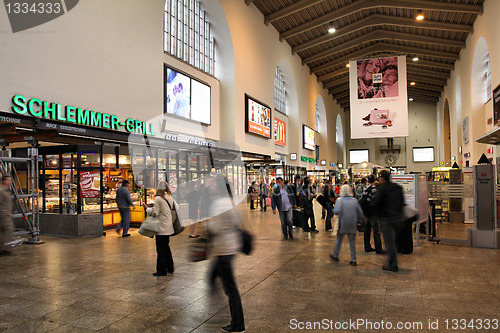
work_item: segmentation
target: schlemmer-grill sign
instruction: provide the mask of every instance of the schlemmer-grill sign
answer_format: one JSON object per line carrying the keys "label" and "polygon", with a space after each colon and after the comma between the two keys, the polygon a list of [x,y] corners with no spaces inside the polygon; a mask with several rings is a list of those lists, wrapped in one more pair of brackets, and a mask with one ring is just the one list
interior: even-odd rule
{"label": "schlemmer-grill sign", "polygon": [[16,95],[12,97],[12,105],[11,109],[15,113],[22,115],[28,114],[35,117],[60,121],[112,130],[121,130],[122,128],[127,132],[151,135],[155,135],[153,128],[153,124],[142,121],[129,118],[124,121],[120,121],[119,117],[117,116],[72,106],[62,106],[61,104],[44,101],[37,98],[28,99],[21,95]]}

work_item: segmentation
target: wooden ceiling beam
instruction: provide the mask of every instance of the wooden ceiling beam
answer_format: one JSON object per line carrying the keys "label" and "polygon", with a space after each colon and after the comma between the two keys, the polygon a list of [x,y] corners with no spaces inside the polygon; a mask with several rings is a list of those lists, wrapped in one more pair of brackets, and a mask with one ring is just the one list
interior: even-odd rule
{"label": "wooden ceiling beam", "polygon": [[444,85],[439,86],[435,85],[431,85],[423,83],[419,83],[415,81],[416,83],[414,86],[410,85],[410,82],[414,80],[412,80],[408,79],[408,83],[407,85],[408,89],[412,89],[414,88],[418,89],[422,89],[441,92]]}
{"label": "wooden ceiling beam", "polygon": [[431,61],[425,60],[412,61],[410,57],[407,60],[407,65],[410,66],[423,66],[439,68],[448,70],[452,70],[454,68],[454,64],[444,63]]}
{"label": "wooden ceiling beam", "polygon": [[279,10],[275,12],[269,14],[265,16],[264,20],[265,26],[272,22],[280,19],[297,12],[305,9],[316,4],[325,1],[323,0],[301,0],[290,5],[286,6]]}
{"label": "wooden ceiling beam", "polygon": [[[459,24],[431,21],[426,21],[418,22],[413,18],[401,17],[397,17],[389,15],[377,14],[372,14],[351,24],[339,28],[335,34],[327,34],[323,36],[299,45],[292,49],[293,52],[298,52],[302,50],[336,38],[340,34],[344,35],[368,26],[385,25],[394,25],[407,27],[433,29],[434,30],[446,30],[471,33],[474,28],[470,25]],[[321,25],[330,23],[332,21],[339,18],[331,14],[337,11],[333,11],[323,16],[305,23],[289,30],[280,33],[280,41],[294,36]],[[322,20],[320,24],[314,24],[314,22],[326,16],[329,18],[326,20]],[[349,5],[341,8],[340,10],[348,7]],[[358,4],[356,2],[350,5]]]}
{"label": "wooden ceiling beam", "polygon": [[446,84],[446,80],[441,80],[427,77],[427,76],[413,74],[407,73],[407,78],[409,81],[422,82],[420,83],[432,84],[438,86],[443,86]]}
{"label": "wooden ceiling beam", "polygon": [[416,68],[408,66],[407,69],[407,73],[411,73],[412,74],[421,76],[425,75],[442,78],[442,79],[447,80],[450,76],[449,72],[447,73],[429,70],[426,69]]}
{"label": "wooden ceiling beam", "polygon": [[335,87],[339,85],[339,81],[337,80],[335,80],[327,83],[323,83],[323,88],[325,89],[339,91],[347,90],[349,89],[348,85],[333,89],[333,87]]}
{"label": "wooden ceiling beam", "polygon": [[465,47],[465,42],[425,36],[399,32],[382,29],[375,29],[375,30],[337,46],[329,48],[323,51],[303,59],[302,63],[306,64],[323,58],[329,56],[334,53],[345,51],[351,48],[367,42],[386,40],[384,39],[393,40],[397,40],[430,44],[445,45],[460,48]]}
{"label": "wooden ceiling beam", "polygon": [[331,94],[334,96],[338,95],[346,91],[349,92],[349,88],[350,89],[348,84],[344,84],[344,85],[339,86],[335,88],[325,88],[328,89],[329,94]]}
{"label": "wooden ceiling beam", "polygon": [[422,96],[426,96],[438,98],[441,97],[441,91],[433,91],[416,88],[412,87],[408,87],[408,95],[410,95],[413,93]]}
{"label": "wooden ceiling beam", "polygon": [[[355,59],[362,56],[366,56],[371,53],[376,52],[391,52],[397,54],[415,53],[444,58],[454,58],[455,59],[459,56],[452,53],[428,50],[411,47],[407,47],[380,42],[380,43],[374,44],[329,62],[316,67],[311,68],[311,73],[316,73],[320,71],[344,64],[350,60]],[[319,82],[335,76],[328,73],[318,77]],[[441,73],[445,75],[449,78],[449,74]]]}

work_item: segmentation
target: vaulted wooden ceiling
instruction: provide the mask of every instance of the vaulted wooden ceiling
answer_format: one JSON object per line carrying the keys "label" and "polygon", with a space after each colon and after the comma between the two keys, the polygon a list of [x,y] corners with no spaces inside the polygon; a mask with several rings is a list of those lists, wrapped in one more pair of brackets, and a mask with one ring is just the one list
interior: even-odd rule
{"label": "vaulted wooden ceiling", "polygon": [[[263,24],[272,24],[279,33],[280,40],[285,41],[290,45],[293,54],[297,54],[334,98],[345,110],[349,110],[349,76],[346,64],[351,60],[385,56],[406,55],[407,61],[408,97],[419,102],[437,104],[449,76],[469,34],[473,31],[473,24],[478,15],[482,14],[484,0],[282,0],[244,0],[248,6],[255,5],[264,16]],[[417,13],[422,13],[425,18],[421,21],[416,20]],[[336,33],[327,32],[331,26],[335,27]],[[416,82],[413,86],[409,82]],[[419,60],[413,61],[416,56]]]}

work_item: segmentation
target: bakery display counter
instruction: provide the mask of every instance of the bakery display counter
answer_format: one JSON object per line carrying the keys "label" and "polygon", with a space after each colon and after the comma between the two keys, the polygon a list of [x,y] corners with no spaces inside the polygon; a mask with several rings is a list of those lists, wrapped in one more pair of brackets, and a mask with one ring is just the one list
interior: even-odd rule
{"label": "bakery display counter", "polygon": [[[105,227],[110,226],[117,225],[121,222],[121,217],[118,208],[114,209],[106,210],[103,213],[103,226]],[[135,207],[131,209],[130,215],[131,223],[141,223],[144,219],[144,207],[140,205],[136,205]]]}

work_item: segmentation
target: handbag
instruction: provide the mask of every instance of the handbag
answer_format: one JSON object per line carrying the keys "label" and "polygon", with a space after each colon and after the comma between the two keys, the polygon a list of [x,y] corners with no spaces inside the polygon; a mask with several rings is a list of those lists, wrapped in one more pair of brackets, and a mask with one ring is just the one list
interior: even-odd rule
{"label": "handbag", "polygon": [[253,249],[253,236],[247,231],[243,229],[239,229],[239,230],[241,234],[242,241],[242,245],[241,252],[249,256]]}
{"label": "handbag", "polygon": [[202,238],[197,238],[192,241],[190,248],[190,258],[192,262],[197,262],[205,260],[208,258],[209,243],[209,239],[204,237],[200,237]]}
{"label": "handbag", "polygon": [[405,221],[415,222],[418,218],[419,214],[419,211],[415,208],[411,206],[407,205],[406,205],[404,206],[403,207],[403,216]]}
{"label": "handbag", "polygon": [[157,234],[159,227],[159,222],[158,218],[150,216],[148,216],[141,224],[140,229],[139,227],[138,233],[144,236],[152,238]]}
{"label": "handbag", "polygon": [[167,203],[171,211],[172,221],[174,232],[171,236],[174,236],[180,234],[185,229],[182,225],[179,219],[176,208],[175,207],[175,201],[173,201],[173,206],[164,198],[163,198]]}

